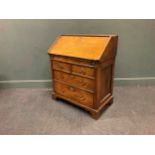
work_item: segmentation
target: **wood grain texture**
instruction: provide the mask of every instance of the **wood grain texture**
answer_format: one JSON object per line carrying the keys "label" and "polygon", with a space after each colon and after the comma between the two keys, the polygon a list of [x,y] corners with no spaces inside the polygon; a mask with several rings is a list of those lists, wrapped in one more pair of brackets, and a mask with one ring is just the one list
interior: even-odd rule
{"label": "wood grain texture", "polygon": [[53,69],[60,70],[68,72],[71,72],[71,65],[66,63],[61,62],[53,61]]}
{"label": "wood grain texture", "polygon": [[91,67],[95,67],[96,65],[97,64],[93,62],[95,61],[88,60],[84,59],[86,60],[82,59],[70,57],[62,56],[53,55],[51,58],[52,62],[54,59],[55,61],[64,62],[66,63],[73,64],[81,66]]}
{"label": "wood grain texture", "polygon": [[80,66],[74,65],[72,67],[72,72],[77,74],[84,75],[91,77],[94,77],[95,75],[95,70],[92,68]]}
{"label": "wood grain texture", "polygon": [[90,36],[66,36],[65,35],[58,37],[58,38],[54,44],[49,48],[48,52],[49,54],[53,54],[57,55],[74,57],[79,58],[93,60],[99,60],[103,53],[111,37],[112,36],[96,36],[92,37]]}
{"label": "wood grain texture", "polygon": [[87,106],[92,107],[93,103],[93,96],[89,93],[79,89],[75,87],[74,87],[64,84],[57,82],[55,82],[54,85],[55,92],[59,94],[69,98],[73,100],[75,100],[81,104],[83,104]]}
{"label": "wood grain texture", "polygon": [[94,86],[95,84],[94,80],[93,80],[86,78],[78,76],[77,76],[70,74],[55,70],[54,71],[54,79],[59,81],[63,81],[69,84],[73,85],[77,87],[81,87],[89,90],[92,91],[94,90]]}
{"label": "wood grain texture", "polygon": [[[53,53],[49,52],[50,56],[50,60],[52,65],[53,83],[53,98],[61,98],[71,102],[72,103],[81,107],[90,112],[92,117],[97,120],[100,117],[102,109],[113,100],[112,89],[113,89],[113,85],[114,67],[117,47],[117,43],[118,37],[110,35],[108,36],[101,35],[97,36],[77,35],[66,35],[64,36],[60,36],[57,40],[54,45],[51,46],[52,52]],[[76,50],[80,52],[75,53]],[[95,52],[90,52],[92,50]],[[77,56],[76,54],[80,54]],[[61,52],[62,54],[58,53]]]}

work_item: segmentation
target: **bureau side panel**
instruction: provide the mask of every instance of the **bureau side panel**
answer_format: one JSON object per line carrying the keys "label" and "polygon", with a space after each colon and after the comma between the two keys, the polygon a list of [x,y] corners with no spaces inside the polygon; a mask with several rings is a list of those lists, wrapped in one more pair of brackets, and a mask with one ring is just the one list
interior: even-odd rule
{"label": "bureau side panel", "polygon": [[100,99],[99,97],[100,102],[104,101],[104,99],[107,95],[111,95],[111,88],[112,74],[112,65],[108,66],[106,68],[102,68],[101,71],[101,78],[100,87],[101,87],[100,90],[99,95]]}
{"label": "bureau side panel", "polygon": [[109,61],[103,63],[98,66],[97,72],[96,89],[96,99],[95,108],[99,108],[108,98],[112,96],[112,89],[113,85],[112,87],[113,81],[113,60],[109,60]]}

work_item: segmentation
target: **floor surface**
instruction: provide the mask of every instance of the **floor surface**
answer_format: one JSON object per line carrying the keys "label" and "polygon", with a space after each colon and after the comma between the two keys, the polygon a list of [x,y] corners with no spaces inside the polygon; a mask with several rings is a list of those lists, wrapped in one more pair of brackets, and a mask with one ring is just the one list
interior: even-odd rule
{"label": "floor surface", "polygon": [[62,134],[74,134],[79,135],[84,134],[88,135],[89,134],[124,134],[155,134],[155,86],[124,86],[120,87],[114,87],[114,103],[105,110],[98,121],[91,118],[89,114],[83,110],[64,101],[56,101],[51,99],[51,90],[46,88],[42,89],[31,89],[27,88],[9,89],[0,89],[0,134],[31,134]]}

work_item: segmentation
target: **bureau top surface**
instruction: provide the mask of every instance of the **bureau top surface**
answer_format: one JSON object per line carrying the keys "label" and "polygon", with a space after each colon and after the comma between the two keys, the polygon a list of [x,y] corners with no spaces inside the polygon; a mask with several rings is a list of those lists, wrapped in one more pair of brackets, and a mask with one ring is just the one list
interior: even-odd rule
{"label": "bureau top surface", "polygon": [[111,35],[60,35],[56,40],[50,47],[48,50],[48,52],[49,54],[65,56],[80,58],[94,60],[99,60],[102,55],[103,54],[105,49],[110,41],[111,37],[114,37]]}

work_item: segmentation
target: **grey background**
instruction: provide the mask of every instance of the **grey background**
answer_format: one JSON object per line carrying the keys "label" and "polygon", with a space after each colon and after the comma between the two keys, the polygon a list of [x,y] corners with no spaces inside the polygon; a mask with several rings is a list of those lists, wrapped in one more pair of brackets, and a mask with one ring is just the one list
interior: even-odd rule
{"label": "grey background", "polygon": [[52,42],[53,42],[58,35],[66,33],[85,34],[118,34],[119,36],[118,50],[116,62],[115,78],[145,77],[155,77],[155,20],[89,20],[46,20],[0,20],[0,81],[21,80],[46,80],[51,79],[49,59],[47,52],[47,50]]}

